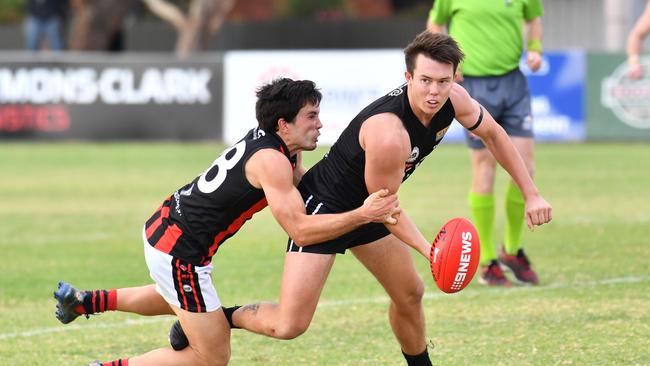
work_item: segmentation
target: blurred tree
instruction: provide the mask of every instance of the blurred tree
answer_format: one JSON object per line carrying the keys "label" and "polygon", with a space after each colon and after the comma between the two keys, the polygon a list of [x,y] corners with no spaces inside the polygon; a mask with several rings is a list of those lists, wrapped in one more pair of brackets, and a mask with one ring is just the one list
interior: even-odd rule
{"label": "blurred tree", "polygon": [[[185,57],[194,51],[206,49],[208,40],[218,32],[226,19],[235,20],[265,20],[280,16],[288,18],[308,18],[320,20],[338,20],[346,18],[380,18],[389,17],[404,9],[417,9],[417,15],[425,5],[430,6],[431,0],[321,0],[315,1],[295,0],[104,0],[70,0],[72,7],[68,47],[73,50],[109,50],[113,48],[112,44],[120,43],[125,17],[136,8],[142,11],[145,7],[156,16],[174,27],[178,33],[175,52],[181,57]],[[25,0],[0,0],[0,19],[21,19]]]}
{"label": "blurred tree", "polygon": [[141,0],[146,4],[150,11],[169,23],[177,30],[178,34],[176,46],[176,54],[181,57],[186,57],[193,51],[205,49],[209,38],[213,36],[220,28],[231,10],[235,4],[235,0],[190,0],[186,13],[176,4],[166,0]]}
{"label": "blurred tree", "polygon": [[[141,0],[152,13],[170,24],[177,30],[178,36],[176,46],[176,54],[184,58],[194,51],[205,49],[209,38],[213,36],[220,28],[235,3],[235,0],[190,0],[184,1],[162,0]],[[110,43],[122,30],[124,20],[138,0],[72,0],[72,20],[69,45],[71,50],[109,50]]]}

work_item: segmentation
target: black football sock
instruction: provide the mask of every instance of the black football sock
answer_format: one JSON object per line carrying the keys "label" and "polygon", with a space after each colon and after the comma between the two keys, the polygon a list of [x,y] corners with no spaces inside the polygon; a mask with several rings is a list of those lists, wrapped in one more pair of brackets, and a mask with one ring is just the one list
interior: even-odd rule
{"label": "black football sock", "polygon": [[407,362],[407,366],[432,366],[432,364],[429,357],[428,350],[426,347],[425,349],[422,353],[415,355],[408,355],[402,351],[402,353]]}
{"label": "black football sock", "polygon": [[232,319],[233,314],[236,310],[240,308],[242,306],[235,306],[231,307],[222,307],[223,311],[228,322],[232,330],[233,329],[239,329],[240,327],[234,325]]}

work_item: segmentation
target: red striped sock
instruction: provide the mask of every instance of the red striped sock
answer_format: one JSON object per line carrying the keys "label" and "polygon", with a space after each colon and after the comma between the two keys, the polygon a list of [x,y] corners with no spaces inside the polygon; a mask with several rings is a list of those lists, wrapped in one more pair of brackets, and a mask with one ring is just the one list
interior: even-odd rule
{"label": "red striped sock", "polygon": [[106,362],[99,364],[102,366],[128,366],[128,358],[124,359],[122,359]]}
{"label": "red striped sock", "polygon": [[116,310],[117,302],[117,294],[116,290],[96,290],[92,291],[84,291],[84,299],[83,304],[78,305],[74,310],[80,314],[92,314]]}

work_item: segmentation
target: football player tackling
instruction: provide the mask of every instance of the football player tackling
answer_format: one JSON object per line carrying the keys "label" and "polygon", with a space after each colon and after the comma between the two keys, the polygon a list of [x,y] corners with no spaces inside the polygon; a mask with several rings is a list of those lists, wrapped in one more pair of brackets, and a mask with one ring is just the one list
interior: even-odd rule
{"label": "football player tackling", "polygon": [[103,363],[93,361],[92,365],[139,366],[226,365],[230,358],[230,328],[211,278],[212,258],[223,243],[237,232],[246,221],[268,204],[274,217],[287,233],[304,244],[315,243],[334,238],[362,225],[373,222],[394,224],[399,213],[396,196],[381,188],[357,207],[340,214],[322,215],[307,215],[300,195],[294,185],[305,172],[299,163],[300,151],[315,149],[320,128],[319,109],[321,94],[312,81],[280,79],[260,88],[257,93],[256,114],[259,125],[236,144],[224,151],[206,171],[168,197],[146,222],[142,232],[145,258],[154,285],[112,290],[80,291],[62,281],[54,295],[58,302],[56,316],[65,325],[80,316],[111,310],[116,310],[148,315],[176,314],[193,346],[180,351],[158,349],[140,356]]}
{"label": "football player tackling", "polygon": [[[359,113],[343,132],[328,154],[305,174],[298,187],[309,213],[320,214],[344,212],[363,202],[369,193],[385,187],[394,193],[441,141],[454,118],[464,127],[479,136],[522,191],[525,202],[525,219],[529,228],[549,222],[551,218],[551,206],[539,193],[528,172],[521,157],[505,132],[482,106],[454,81],[454,75],[463,55],[455,41],[449,36],[425,31],[417,36],[405,49],[406,83],[373,102]],[[431,244],[420,232],[404,210],[395,225],[367,224],[337,238],[316,245],[304,246],[300,239],[293,237],[289,240],[280,292],[279,303],[262,302],[240,307],[225,308],[226,314],[232,314],[231,325],[276,338],[291,339],[306,331],[314,314],[320,295],[337,253],[345,253],[347,249],[376,277],[390,297],[389,318],[392,329],[408,365],[431,365],[425,341],[425,322],[422,304],[424,285],[414,266],[409,247],[413,248],[428,260]],[[169,338],[178,348],[186,344],[180,327],[174,326]]]}

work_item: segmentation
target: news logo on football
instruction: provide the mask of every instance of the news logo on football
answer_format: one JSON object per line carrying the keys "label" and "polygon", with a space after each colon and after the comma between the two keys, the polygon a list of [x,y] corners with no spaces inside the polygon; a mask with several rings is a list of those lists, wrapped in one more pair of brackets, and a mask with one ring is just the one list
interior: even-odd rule
{"label": "news logo on football", "polygon": [[480,258],[480,244],[478,235],[476,229],[469,220],[462,218],[453,218],[443,225],[436,236],[430,251],[430,262],[432,275],[439,289],[446,293],[454,293],[462,290],[470,283],[473,278],[478,266]]}

